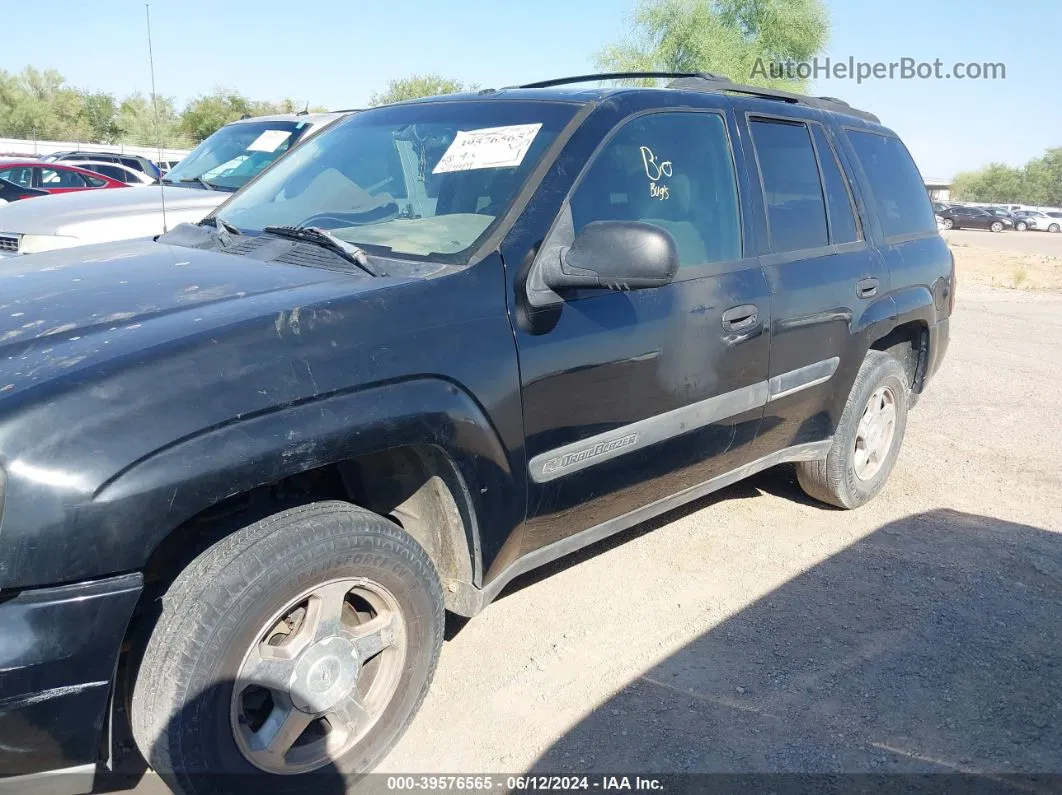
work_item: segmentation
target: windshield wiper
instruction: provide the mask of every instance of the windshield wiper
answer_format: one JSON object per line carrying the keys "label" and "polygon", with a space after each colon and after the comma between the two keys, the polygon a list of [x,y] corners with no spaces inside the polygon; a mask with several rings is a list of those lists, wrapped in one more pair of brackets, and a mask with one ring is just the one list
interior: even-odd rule
{"label": "windshield wiper", "polygon": [[370,275],[375,276],[385,275],[375,270],[369,263],[367,255],[362,249],[355,245],[344,241],[327,231],[316,227],[292,226],[265,226],[262,231],[266,233],[301,241],[312,243],[331,251]]}
{"label": "windshield wiper", "polygon": [[[175,182],[185,184],[190,183],[198,183],[207,190],[216,190],[219,188],[215,184],[206,180],[200,176],[181,178]],[[174,184],[172,180],[169,180],[170,184]]]}

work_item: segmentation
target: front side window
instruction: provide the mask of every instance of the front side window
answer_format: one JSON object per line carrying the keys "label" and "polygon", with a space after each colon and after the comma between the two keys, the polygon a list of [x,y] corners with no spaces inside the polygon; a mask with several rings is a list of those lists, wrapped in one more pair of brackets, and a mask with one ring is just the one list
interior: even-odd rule
{"label": "front side window", "polygon": [[242,230],[259,232],[270,226],[320,227],[373,253],[429,258],[456,263],[467,261],[467,253],[507,211],[540,158],[575,113],[575,104],[483,100],[421,103],[383,107],[355,115],[311,137],[219,210],[218,215]]}
{"label": "front side window", "polygon": [[609,220],[634,220],[655,224],[671,234],[677,245],[680,268],[741,259],[741,231],[736,180],[725,123],[719,114],[698,112],[665,112],[639,117],[627,123],[603,147],[573,193],[570,204],[576,234],[590,222]]}
{"label": "front side window", "polygon": [[772,251],[778,253],[828,246],[828,236],[825,203],[810,131],[806,124],[797,122],[755,119],[750,124],[762,180]]}
{"label": "front side window", "polygon": [[14,168],[9,168],[0,170],[0,178],[26,188],[32,187],[32,169],[27,167],[18,167]]}
{"label": "front side window", "polygon": [[870,132],[848,130],[847,135],[870,184],[870,189],[878,206],[885,235],[889,237],[936,232],[936,223],[923,181],[907,149],[898,138]]}

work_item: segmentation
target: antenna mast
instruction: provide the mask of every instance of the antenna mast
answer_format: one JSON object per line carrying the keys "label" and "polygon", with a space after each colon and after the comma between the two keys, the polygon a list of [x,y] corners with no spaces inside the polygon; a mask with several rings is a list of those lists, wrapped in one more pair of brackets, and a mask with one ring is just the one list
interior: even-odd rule
{"label": "antenna mast", "polygon": [[[151,33],[150,12],[150,4],[146,2],[145,7],[147,26],[147,33],[149,53],[149,64],[151,80],[152,96],[155,122],[156,140],[158,152],[158,162],[162,162],[162,142],[158,103],[158,98],[156,90]],[[165,189],[160,176],[159,180],[164,233],[168,231],[168,226],[166,218]]]}

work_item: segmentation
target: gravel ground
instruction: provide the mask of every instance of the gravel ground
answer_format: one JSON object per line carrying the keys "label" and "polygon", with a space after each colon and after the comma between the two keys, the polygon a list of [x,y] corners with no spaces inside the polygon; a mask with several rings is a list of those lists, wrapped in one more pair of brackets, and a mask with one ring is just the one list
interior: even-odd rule
{"label": "gravel ground", "polygon": [[[803,498],[790,469],[777,468],[559,562],[514,584],[493,606],[469,623],[452,622],[432,690],[411,729],[378,770],[385,772],[475,773],[880,772],[968,772],[997,792],[1005,774],[1062,774],[1062,489],[1057,460],[1062,444],[1062,405],[1056,376],[1062,367],[1062,295],[961,285],[949,358],[910,419],[903,453],[884,493],[855,513],[826,509]],[[1060,783],[1029,777],[1016,791],[1049,792]],[[137,787],[141,793],[162,791],[151,775]]]}

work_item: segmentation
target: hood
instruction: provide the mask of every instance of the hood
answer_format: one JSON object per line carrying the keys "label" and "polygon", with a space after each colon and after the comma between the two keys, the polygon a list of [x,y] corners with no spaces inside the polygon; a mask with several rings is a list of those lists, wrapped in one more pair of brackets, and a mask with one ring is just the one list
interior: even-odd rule
{"label": "hood", "polygon": [[78,245],[107,242],[159,235],[163,233],[162,193],[166,197],[166,227],[171,228],[182,222],[196,223],[231,195],[227,192],[178,187],[136,186],[123,189],[82,191],[45,197],[32,201],[13,202],[0,208],[0,232],[20,234],[57,235],[73,238],[69,245]]}
{"label": "hood", "polygon": [[243,321],[273,320],[275,313],[322,297],[360,292],[374,281],[371,277],[310,267],[265,262],[246,257],[166,245],[147,240],[44,253],[6,260],[0,270],[0,402],[36,386],[76,377],[78,371],[98,369],[116,358],[179,343],[184,339],[211,334],[213,330],[237,326]]}

